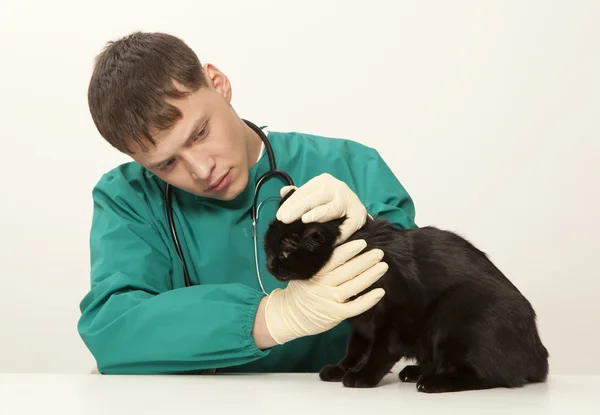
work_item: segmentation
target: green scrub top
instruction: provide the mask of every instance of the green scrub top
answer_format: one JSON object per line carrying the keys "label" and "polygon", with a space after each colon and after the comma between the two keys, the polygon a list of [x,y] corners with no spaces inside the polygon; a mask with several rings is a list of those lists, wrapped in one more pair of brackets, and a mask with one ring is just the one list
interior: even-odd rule
{"label": "green scrub top", "polygon": [[[265,151],[250,171],[249,182],[244,192],[232,201],[219,201],[193,195],[173,188],[173,216],[193,286],[185,288],[182,264],[177,254],[169,229],[164,198],[165,182],[135,162],[125,163],[103,175],[93,190],[93,217],[90,236],[91,270],[91,288],[80,303],[81,315],[77,331],[95,359],[100,373],[113,374],[185,373],[213,369],[223,372],[317,372],[325,365],[335,363],[343,357],[350,327],[345,322],[322,334],[304,337],[266,350],[258,350],[251,335],[254,318],[262,294],[255,270],[252,220],[250,216],[256,180],[270,168]],[[319,174],[327,172],[346,183],[359,197],[373,217],[383,217],[400,228],[415,228],[415,210],[410,196],[375,149],[352,141],[292,132],[272,132],[268,134],[278,167],[289,174],[298,187]],[[279,189],[286,184],[281,178],[271,178],[261,188],[258,201],[268,200],[261,207],[258,224],[260,270],[266,293],[284,286],[266,271],[262,237],[279,204]]]}

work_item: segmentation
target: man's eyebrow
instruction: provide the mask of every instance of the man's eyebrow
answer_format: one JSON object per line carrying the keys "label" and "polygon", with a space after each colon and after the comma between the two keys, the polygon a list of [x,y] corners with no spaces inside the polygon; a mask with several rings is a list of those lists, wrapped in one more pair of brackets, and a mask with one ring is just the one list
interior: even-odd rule
{"label": "man's eyebrow", "polygon": [[[202,125],[205,124],[208,119],[208,115],[203,115],[198,118],[194,124],[190,134],[189,135],[184,144],[184,146],[188,145],[195,137],[199,131]],[[160,161],[152,163],[147,166],[148,169],[157,169],[161,167],[161,166],[172,158],[172,156],[168,156],[168,157]]]}

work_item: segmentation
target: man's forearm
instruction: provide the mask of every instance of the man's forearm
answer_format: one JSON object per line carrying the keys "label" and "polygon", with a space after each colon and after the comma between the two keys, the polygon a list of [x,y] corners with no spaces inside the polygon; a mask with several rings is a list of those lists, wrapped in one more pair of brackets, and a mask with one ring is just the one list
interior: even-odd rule
{"label": "man's forearm", "polygon": [[256,346],[261,350],[267,349],[276,345],[278,345],[271,336],[266,325],[265,312],[267,297],[265,297],[260,301],[255,318],[252,333]]}

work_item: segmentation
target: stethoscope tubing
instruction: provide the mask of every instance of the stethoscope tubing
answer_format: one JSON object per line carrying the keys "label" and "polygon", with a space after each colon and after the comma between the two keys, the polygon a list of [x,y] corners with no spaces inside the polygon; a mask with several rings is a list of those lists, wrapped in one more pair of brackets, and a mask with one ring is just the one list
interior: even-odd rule
{"label": "stethoscope tubing", "polygon": [[[264,144],[269,160],[269,171],[262,175],[256,183],[251,213],[251,217],[253,225],[253,231],[255,259],[257,275],[262,292],[266,295],[260,275],[258,263],[257,234],[256,228],[259,211],[259,206],[257,206],[258,196],[261,187],[268,179],[278,176],[284,179],[290,186],[294,185],[293,181],[287,173],[277,169],[275,158],[270,142],[262,130],[250,121],[244,119],[243,121],[258,134]],[[172,238],[178,255],[183,265],[184,278],[185,286],[188,287],[192,286],[187,265],[180,243],[174,223],[173,217],[172,200],[172,186],[167,183],[165,195],[166,211]]]}

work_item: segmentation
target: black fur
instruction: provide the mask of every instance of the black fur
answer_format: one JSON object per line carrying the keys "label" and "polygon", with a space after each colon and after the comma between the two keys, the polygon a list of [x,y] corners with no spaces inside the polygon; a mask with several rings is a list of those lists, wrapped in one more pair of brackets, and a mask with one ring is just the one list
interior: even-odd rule
{"label": "black fur", "polygon": [[[325,381],[341,381],[346,387],[376,387],[396,362],[403,358],[416,359],[418,365],[405,367],[398,376],[404,382],[416,382],[417,391],[431,393],[507,387],[519,387],[531,382],[545,382],[548,372],[548,353],[538,334],[535,312],[529,302],[490,260],[486,255],[457,234],[432,227],[403,230],[395,228],[387,220],[370,220],[348,240],[363,239],[369,244],[365,250],[378,248],[384,251],[384,261],[390,266],[385,275],[369,289],[380,286],[387,292],[382,300],[367,312],[348,320],[352,330],[345,357],[339,364],[323,367],[319,377]],[[267,231],[264,244],[269,272],[282,281],[310,278],[328,261],[334,248],[343,218],[332,222],[303,224],[300,220],[287,225],[274,219]],[[293,190],[282,201],[287,200]]]}

